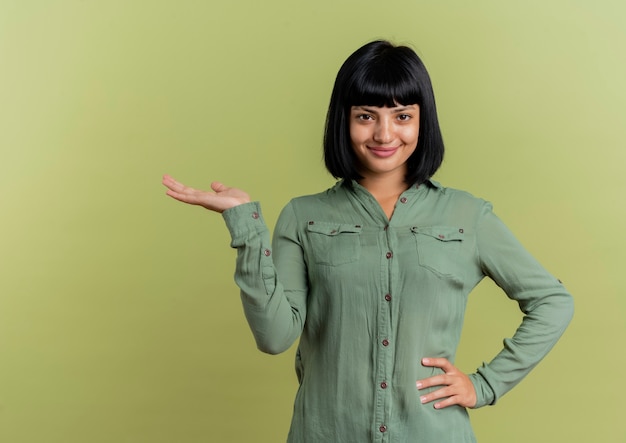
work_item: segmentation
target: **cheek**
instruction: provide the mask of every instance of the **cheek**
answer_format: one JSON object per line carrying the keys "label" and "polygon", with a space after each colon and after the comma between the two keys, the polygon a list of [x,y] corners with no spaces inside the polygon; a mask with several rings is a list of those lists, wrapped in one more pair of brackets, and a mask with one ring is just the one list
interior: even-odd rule
{"label": "cheek", "polygon": [[350,138],[353,145],[361,144],[367,140],[367,130],[363,126],[357,125],[351,125],[349,129],[350,131]]}
{"label": "cheek", "polygon": [[350,140],[353,146],[355,143],[355,139],[356,133],[354,125],[351,124],[349,127],[349,132]]}
{"label": "cheek", "polygon": [[419,137],[419,128],[407,128],[407,131],[404,133],[403,138],[404,136],[404,141],[408,144],[417,145],[417,144]]}

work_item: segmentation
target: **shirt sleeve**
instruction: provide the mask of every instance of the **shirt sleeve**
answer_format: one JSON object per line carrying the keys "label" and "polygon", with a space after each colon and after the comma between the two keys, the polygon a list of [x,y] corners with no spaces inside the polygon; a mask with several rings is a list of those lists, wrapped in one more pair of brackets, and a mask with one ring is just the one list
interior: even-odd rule
{"label": "shirt sleeve", "polygon": [[[280,353],[288,349],[301,334],[306,316],[307,279],[301,245],[298,239],[296,218],[290,206],[285,207],[279,218],[272,242],[258,202],[251,202],[231,208],[223,212],[223,217],[231,235],[231,247],[237,249],[235,276],[235,283],[239,286],[244,312],[259,350],[272,354]],[[277,268],[283,278],[279,280]]]}
{"label": "shirt sleeve", "polygon": [[548,273],[524,248],[509,230],[492,211],[491,204],[485,203],[477,228],[477,248],[478,258],[484,274],[489,277],[502,288],[510,299],[517,301],[524,316],[521,324],[512,337],[504,340],[504,347],[491,362],[483,364],[476,373],[469,375],[477,392],[477,407],[495,403],[499,398],[515,386],[534,368],[556,343],[568,325],[573,315],[573,299],[561,282]]}

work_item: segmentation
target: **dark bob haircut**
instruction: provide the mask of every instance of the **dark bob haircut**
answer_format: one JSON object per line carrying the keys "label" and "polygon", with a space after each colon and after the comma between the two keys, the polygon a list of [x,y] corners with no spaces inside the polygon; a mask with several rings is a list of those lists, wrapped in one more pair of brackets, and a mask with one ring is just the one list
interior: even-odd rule
{"label": "dark bob haircut", "polygon": [[357,159],[352,148],[349,130],[349,118],[352,106],[364,106],[389,107],[418,104],[420,111],[420,131],[416,150],[407,161],[408,169],[405,181],[410,185],[423,183],[435,173],[443,161],[444,145],[438,121],[434,96],[429,75],[421,60],[413,50],[405,46],[395,46],[387,41],[378,40],[364,45],[347,58],[341,67],[337,75],[331,97],[326,121],[324,137],[324,157],[326,168],[336,178],[346,179],[346,183],[350,185],[351,180],[362,178],[358,172]]}

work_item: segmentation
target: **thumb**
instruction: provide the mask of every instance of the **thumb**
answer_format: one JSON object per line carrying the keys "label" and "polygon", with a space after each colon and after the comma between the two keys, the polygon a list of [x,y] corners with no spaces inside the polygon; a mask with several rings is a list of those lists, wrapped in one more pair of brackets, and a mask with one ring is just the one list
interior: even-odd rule
{"label": "thumb", "polygon": [[211,189],[216,192],[222,192],[228,190],[229,188],[222,183],[217,181],[211,183]]}

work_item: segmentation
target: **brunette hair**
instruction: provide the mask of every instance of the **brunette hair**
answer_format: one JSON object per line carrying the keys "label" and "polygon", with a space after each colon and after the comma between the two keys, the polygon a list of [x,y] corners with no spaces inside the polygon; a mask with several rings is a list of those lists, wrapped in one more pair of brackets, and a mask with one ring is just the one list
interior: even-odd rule
{"label": "brunette hair", "polygon": [[336,178],[344,178],[349,186],[351,180],[361,178],[357,170],[357,160],[351,145],[349,129],[349,118],[352,106],[365,106],[390,107],[418,104],[420,111],[420,131],[416,150],[407,161],[408,169],[405,179],[408,184],[421,184],[435,173],[442,163],[444,154],[444,145],[438,121],[434,95],[429,75],[422,61],[411,48],[404,46],[395,46],[388,41],[378,40],[369,43],[358,49],[345,60],[337,75],[331,97],[327,115],[324,136],[324,159],[327,170]]}

